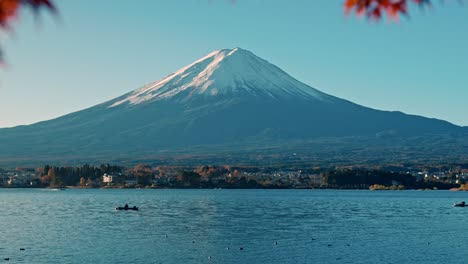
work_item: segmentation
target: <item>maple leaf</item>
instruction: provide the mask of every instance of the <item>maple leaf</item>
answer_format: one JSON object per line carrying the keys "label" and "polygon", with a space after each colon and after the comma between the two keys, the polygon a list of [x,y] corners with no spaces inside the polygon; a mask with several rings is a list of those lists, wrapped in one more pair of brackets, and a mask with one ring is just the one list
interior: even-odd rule
{"label": "maple leaf", "polygon": [[421,6],[430,4],[430,0],[346,0],[344,3],[345,13],[348,14],[352,13],[353,11],[358,15],[364,15],[371,19],[378,20],[382,19],[382,14],[386,13],[389,18],[398,19],[400,15],[407,15],[408,11],[408,3],[412,2],[417,5]]}
{"label": "maple leaf", "polygon": [[[26,7],[31,8],[34,12],[38,12],[43,7],[54,13],[58,12],[57,11],[55,6],[51,0],[0,0],[0,29],[7,30],[7,31],[11,29],[11,23],[18,15],[20,7]],[[0,64],[4,63],[3,62],[3,57],[0,49]]]}

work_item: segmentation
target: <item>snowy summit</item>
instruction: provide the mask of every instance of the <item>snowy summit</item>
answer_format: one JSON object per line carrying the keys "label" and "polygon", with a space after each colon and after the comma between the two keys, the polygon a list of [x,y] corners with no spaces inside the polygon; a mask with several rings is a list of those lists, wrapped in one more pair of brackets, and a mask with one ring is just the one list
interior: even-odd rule
{"label": "snowy summit", "polygon": [[298,81],[279,68],[249,51],[239,48],[214,51],[191,64],[182,68],[163,79],[149,84],[126,95],[113,102],[110,107],[118,106],[126,103],[134,105],[146,102],[174,98],[184,101],[189,100],[195,95],[212,96],[245,93],[257,96],[268,96],[277,98],[294,96],[309,97],[320,100],[331,99],[331,97],[313,88]]}

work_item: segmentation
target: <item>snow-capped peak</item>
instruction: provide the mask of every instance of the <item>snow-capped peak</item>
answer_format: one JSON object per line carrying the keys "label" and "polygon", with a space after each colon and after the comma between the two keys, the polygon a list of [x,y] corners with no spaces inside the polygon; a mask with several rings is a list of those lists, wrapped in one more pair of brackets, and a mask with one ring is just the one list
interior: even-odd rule
{"label": "snow-capped peak", "polygon": [[298,95],[323,100],[329,96],[317,90],[298,81],[271,63],[258,57],[251,52],[240,48],[226,49],[214,51],[191,64],[182,68],[166,77],[160,80],[145,86],[132,92],[112,103],[109,107],[113,107],[127,103],[132,104],[137,104],[149,101],[168,99],[180,94],[185,101],[197,95],[211,96],[235,94],[238,92],[247,92],[254,95],[261,96],[259,95],[277,97]]}

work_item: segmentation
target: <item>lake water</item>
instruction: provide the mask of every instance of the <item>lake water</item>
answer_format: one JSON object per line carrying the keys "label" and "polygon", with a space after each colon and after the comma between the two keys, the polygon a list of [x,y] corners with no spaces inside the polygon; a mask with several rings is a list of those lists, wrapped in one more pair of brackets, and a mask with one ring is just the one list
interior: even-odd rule
{"label": "lake water", "polygon": [[[0,189],[0,261],[9,257],[12,263],[250,263],[468,263],[468,208],[455,208],[451,206],[455,201],[468,200],[468,193],[443,191],[373,191],[297,190],[77,190],[56,191],[40,189]],[[115,211],[115,206],[126,204],[139,206],[140,211]]]}

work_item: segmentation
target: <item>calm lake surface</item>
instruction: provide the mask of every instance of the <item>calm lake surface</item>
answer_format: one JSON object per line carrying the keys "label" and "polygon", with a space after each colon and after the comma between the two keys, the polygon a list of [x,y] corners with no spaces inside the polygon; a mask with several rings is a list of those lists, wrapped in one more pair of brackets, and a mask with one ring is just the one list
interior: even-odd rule
{"label": "calm lake surface", "polygon": [[[297,190],[76,190],[57,191],[41,189],[0,189],[1,226],[0,247],[0,261],[9,257],[11,263],[238,263],[468,263],[468,208],[455,208],[451,206],[455,201],[468,200],[468,192],[430,191],[373,191]],[[140,211],[116,211],[114,207],[126,204],[139,206]]]}

